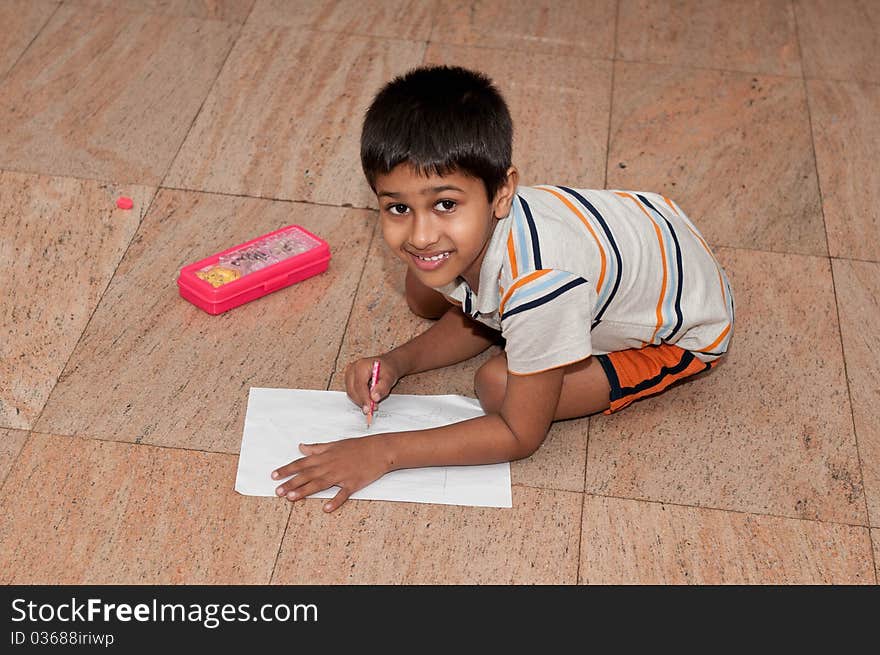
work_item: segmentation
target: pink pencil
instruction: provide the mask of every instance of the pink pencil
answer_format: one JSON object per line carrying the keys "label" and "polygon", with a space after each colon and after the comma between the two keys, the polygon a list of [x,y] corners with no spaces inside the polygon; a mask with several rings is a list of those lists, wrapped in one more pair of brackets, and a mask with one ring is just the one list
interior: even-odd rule
{"label": "pink pencil", "polygon": [[[374,360],[372,368],[372,372],[370,386],[370,393],[371,395],[377,383],[379,374],[380,366],[379,360]],[[376,408],[376,403],[370,398],[370,407],[367,416],[367,423],[368,429],[371,425],[373,412]]]}

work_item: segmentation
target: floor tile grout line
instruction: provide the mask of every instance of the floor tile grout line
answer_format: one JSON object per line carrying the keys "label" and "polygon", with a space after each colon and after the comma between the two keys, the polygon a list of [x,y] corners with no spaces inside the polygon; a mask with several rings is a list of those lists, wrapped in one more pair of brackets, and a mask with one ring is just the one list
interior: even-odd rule
{"label": "floor tile grout line", "polygon": [[193,128],[202,112],[207,99],[210,97],[213,90],[239,40],[244,29],[244,26],[251,14],[256,3],[255,2],[244,21],[238,25],[238,30],[234,38],[231,42],[228,50],[211,83],[208,87],[197,111],[195,112],[188,128],[182,137],[174,156],[170,158],[167,166],[158,186],[163,187],[165,181],[173,167],[183,147],[191,133]]}
{"label": "floor tile grout line", "polygon": [[[687,63],[617,57],[615,52],[611,57],[563,54],[533,50],[530,54],[542,56],[571,58],[584,60],[644,64],[735,74],[786,78],[796,80],[802,78],[802,73],[784,73],[772,71],[705,66],[699,66]],[[275,28],[284,28],[299,31],[307,31],[396,42],[435,44],[442,47],[464,48],[515,53],[519,53],[523,50],[504,46],[492,46],[480,44],[459,43],[432,39],[433,30],[427,39],[393,37],[340,30],[319,29],[309,26],[258,24],[250,24],[250,27]],[[809,77],[811,79],[868,84],[878,86],[880,83],[865,79]]]}
{"label": "floor tile grout line", "polygon": [[[253,23],[248,26],[268,29],[283,28],[299,31],[306,31],[374,39],[384,41],[436,44],[444,47],[480,49],[519,53],[524,50],[505,46],[496,46],[477,43],[463,43],[434,38],[436,25],[433,25],[426,38],[403,38],[339,29],[339,30],[320,28],[310,25],[293,25],[278,23]],[[698,66],[687,63],[658,61],[649,59],[634,59],[617,57],[616,48],[611,57],[571,54],[561,54],[548,51],[530,51],[530,54],[571,58],[598,61],[619,61],[627,63],[651,64],[691,69],[743,74],[782,77],[793,79],[800,79],[803,73],[781,73],[777,72],[706,66]],[[826,79],[830,81],[857,82],[875,85],[880,85],[880,83],[869,80],[810,77],[808,79]],[[617,23],[619,7],[615,17],[615,27]]]}
{"label": "floor tile grout line", "polygon": [[290,525],[294,508],[294,503],[289,501],[283,500],[280,498],[276,498],[288,503],[288,513],[281,536],[279,540],[278,546],[269,576],[268,580],[266,584],[271,585],[275,576],[277,566],[286,536],[290,527]]}
{"label": "floor tile grout line", "polygon": [[[611,57],[600,56],[561,54],[551,52],[535,51],[530,51],[531,55],[554,57],[562,57],[590,61],[618,62],[640,64],[645,64],[692,70],[701,70],[755,76],[755,75],[793,79],[801,79],[801,74],[790,74],[775,72],[704,66],[698,66],[686,63],[656,61],[648,59],[636,59],[617,57],[615,52]],[[454,43],[443,41],[428,41],[441,46],[459,48],[471,48],[483,50],[517,53],[523,52],[522,50],[506,47],[490,46],[479,44]]]}
{"label": "floor tile grout line", "polygon": [[176,446],[147,442],[129,441],[117,438],[107,438],[96,436],[85,435],[80,433],[69,434],[48,430],[33,429],[28,431],[34,435],[53,437],[57,437],[87,441],[96,441],[120,445],[139,446],[150,447],[165,450],[229,456],[239,456],[239,453],[220,451],[207,450],[198,448]]}
{"label": "floor tile grout line", "polygon": [[[620,0],[616,1],[612,45],[611,75],[609,93],[609,108],[605,163],[604,172],[603,189],[607,189],[608,173],[610,162],[610,148],[612,124],[615,71],[616,63],[613,57],[616,57],[620,7]],[[584,533],[584,510],[587,496],[586,492],[590,441],[593,419],[590,415],[587,419],[587,436],[584,455],[584,469],[578,528],[579,532],[577,562],[577,570],[575,584],[581,584],[581,568]]]}
{"label": "floor tile grout line", "polygon": [[158,180],[152,181],[141,181],[113,179],[110,177],[79,175],[71,173],[59,173],[50,171],[21,168],[14,166],[0,166],[0,172],[6,172],[43,177],[48,177],[83,181],[96,182],[119,187],[124,186],[142,186],[156,188],[160,188]]}
{"label": "floor tile grout line", "polygon": [[[831,274],[832,290],[835,300],[835,305],[841,356],[850,410],[850,417],[859,471],[859,483],[861,488],[865,510],[866,523],[870,526],[871,522],[871,517],[864,477],[864,469],[858,437],[858,431],[855,421],[854,408],[846,355],[846,349],[843,340],[843,330],[840,315],[840,302],[837,291],[837,283],[831,253],[821,180],[818,167],[818,158],[815,145],[816,135],[813,125],[809,88],[806,75],[801,44],[799,25],[794,0],[790,0],[790,5],[794,20],[796,41],[798,45],[798,53],[801,60],[802,78],[803,89],[811,140],[812,151],[821,211],[826,240],[826,249],[828,253],[828,264]],[[877,566],[872,532],[869,527],[868,533],[871,559],[876,584],[878,580]]]}
{"label": "floor tile grout line", "polygon": [[25,449],[29,442],[33,434],[33,431],[27,429],[25,439],[15,456],[11,461],[7,471],[1,480],[0,478],[0,499],[5,495],[5,486],[18,461],[21,454]]}
{"label": "floor tile grout line", "polygon": [[[710,512],[722,512],[746,516],[763,517],[782,520],[786,520],[863,529],[869,530],[874,529],[880,529],[871,525],[869,521],[864,524],[816,518],[798,517],[768,512],[760,512],[738,509],[708,506],[635,497],[622,496],[611,494],[584,491],[582,495],[617,500],[628,501],[688,509],[703,510]],[[546,489],[550,491],[571,491],[559,489]],[[544,487],[528,487],[536,489],[544,489]],[[529,486],[527,485],[514,485],[518,486]]]}
{"label": "floor tile grout line", "polygon": [[108,289],[115,278],[119,267],[124,260],[143,225],[145,219],[158,195],[158,189],[155,189],[141,216],[133,233],[112,271],[108,277],[103,289],[96,297],[95,304],[85,324],[72,348],[52,386],[40,411],[30,424],[32,433],[34,427],[39,423],[60,381],[68,367],[75,352],[89,328]]}
{"label": "floor tile grout line", "polygon": [[[357,206],[350,203],[340,204],[315,200],[253,195],[242,193],[163,185],[158,185],[140,182],[115,182],[109,179],[47,173],[4,167],[0,167],[0,172],[6,172],[43,177],[51,177],[98,182],[118,186],[135,185],[155,188],[159,191],[174,191],[248,199],[284,203],[310,205],[333,208],[375,212],[378,208],[369,206]],[[829,259],[829,255],[760,248],[744,245],[733,245],[715,242],[713,247],[742,251],[772,254]],[[831,255],[830,259],[876,264],[880,264],[880,260]],[[21,429],[12,427],[6,426],[10,429]]]}
{"label": "floor tile grout line", "polygon": [[346,335],[358,296],[363,278],[369,259],[369,254],[373,245],[378,227],[378,223],[374,223],[367,246],[365,250],[366,254],[362,266],[358,281],[352,296],[352,300],[342,333],[334,362],[333,368],[327,380],[325,390],[329,390],[331,381],[338,369],[339,358],[344,344]]}
{"label": "floor tile grout line", "polygon": [[[144,446],[157,448],[168,451],[195,452],[210,455],[218,455],[232,457],[238,457],[240,454],[179,447],[139,442],[122,441],[111,439],[105,439],[76,435],[65,435],[52,432],[46,432],[35,430],[27,430],[27,436],[21,448],[10,466],[9,470],[0,483],[0,497],[4,497],[6,484],[21,454],[34,436],[40,436],[57,437],[69,439],[78,439],[84,441],[101,441],[107,443],[136,447]],[[281,549],[287,530],[293,508],[289,502],[288,515],[279,542],[279,546],[267,584],[271,584],[272,579]]]}
{"label": "floor tile grout line", "polygon": [[[427,65],[427,55],[431,47],[432,43],[431,37],[433,34],[434,27],[432,23],[431,31],[429,33],[427,38],[424,42],[424,48],[422,56],[419,64],[422,68]],[[435,6],[436,9],[436,3]]]}
{"label": "floor tile grout line", "polygon": [[305,204],[346,209],[377,211],[377,207],[367,206],[357,206],[350,203],[339,204],[305,199],[254,195],[238,192],[224,191],[167,185],[157,181],[122,181],[97,176],[93,177],[71,174],[46,172],[10,167],[0,166],[0,172],[5,172],[38,177],[47,177],[100,183],[118,187],[129,186],[140,186],[154,188],[158,190],[177,191],[211,195],[227,196],[229,197],[299,204]]}
{"label": "floor tile grout line", "polygon": [[583,483],[580,495],[580,508],[578,524],[578,546],[577,557],[576,576],[574,584],[580,584],[581,576],[581,568],[584,533],[584,508],[586,501],[586,484],[588,460],[590,433],[592,425],[592,418],[587,416],[587,436],[584,455],[584,468]]}
{"label": "floor tile grout line", "polygon": [[617,36],[619,16],[620,0],[618,0],[616,7],[612,49],[611,72],[609,95],[609,103],[608,126],[606,142],[606,161],[602,188],[607,190],[608,184],[608,171],[610,164],[610,151],[613,111],[613,103],[615,79],[615,71],[617,63],[616,57],[617,45]]}
{"label": "floor tile grout line", "polygon": [[713,72],[755,77],[756,76],[782,78],[792,80],[797,80],[801,79],[801,75],[797,74],[789,74],[774,72],[719,67],[703,66],[699,66],[686,63],[674,62],[653,61],[649,59],[637,59],[619,58],[615,57],[614,61],[624,63],[628,63],[661,66],[689,70]]}
{"label": "floor tile grout line", "polygon": [[[176,13],[172,11],[164,11],[153,8],[141,6],[135,8],[121,7],[118,6],[112,5],[94,7],[93,11],[97,12],[116,11],[123,11],[126,13],[162,17],[178,20],[186,20],[184,19],[212,22],[220,22],[232,25],[238,24],[243,26],[247,19],[246,17],[240,21],[230,18],[223,18],[218,16],[189,14],[183,13]],[[89,8],[89,5],[81,5],[81,8]],[[248,13],[249,17],[254,5],[252,5]],[[71,0],[62,0],[65,5]],[[255,5],[257,0],[253,0]]]}
{"label": "floor tile grout line", "polygon": [[[94,13],[121,11],[127,14],[136,14],[165,17],[178,20],[189,19],[204,21],[221,22],[229,24],[235,24],[240,22],[232,19],[226,19],[208,15],[197,15],[181,13],[176,13],[172,11],[163,11],[142,6],[133,8],[129,7],[120,7],[112,4],[100,5],[79,4],[75,5],[70,4],[70,0],[60,0],[60,5],[69,6],[72,10],[79,11],[91,11]],[[245,18],[239,23],[244,25]]]}
{"label": "floor tile grout line", "polygon": [[247,23],[248,29],[273,30],[287,30],[291,32],[308,32],[327,35],[336,35],[342,37],[353,37],[363,39],[370,39],[380,41],[390,41],[394,43],[424,43],[429,40],[429,37],[400,37],[390,36],[340,29],[328,29],[315,27],[314,24],[299,25],[279,23],[259,22]]}
{"label": "floor tile grout line", "polygon": [[[353,294],[351,303],[345,325],[341,334],[339,345],[332,370],[329,375],[325,386],[325,390],[329,390],[331,382],[337,370],[339,357],[344,344],[351,317],[353,313],[355,304],[369,257],[370,251],[374,242],[378,224],[376,223],[373,227],[367,247],[359,278]],[[276,572],[277,566],[286,536],[290,527],[290,523],[292,519],[293,507],[293,503],[289,503],[289,508],[287,520],[279,542],[272,568],[270,574],[268,584],[272,584]]]}
{"label": "floor tile grout line", "polygon": [[801,79],[803,87],[805,104],[810,132],[810,141],[814,164],[814,171],[816,175],[817,189],[819,198],[823,224],[826,240],[826,256],[830,259],[830,245],[828,237],[828,230],[823,198],[821,180],[818,168],[818,160],[815,147],[815,133],[813,126],[809,97],[809,91],[804,71],[802,51],[800,43],[799,28],[795,10],[793,0],[789,0],[789,5],[791,8],[794,19],[795,35],[802,72]]}
{"label": "floor tile grout line", "polygon": [[[880,526],[873,526],[868,522],[863,524],[817,518],[799,517],[769,512],[762,512],[685,503],[630,496],[626,496],[583,490],[538,486],[529,484],[513,483],[511,487],[519,487],[533,490],[575,494],[600,498],[637,502],[713,512],[721,512],[779,519],[866,529],[880,529]],[[74,439],[85,441],[98,441],[126,446],[158,448],[162,450],[230,457],[239,457],[241,453],[208,450],[196,448],[150,443],[129,441],[76,434],[65,434],[40,430],[21,430],[33,435]]]}
{"label": "floor tile grout line", "polygon": [[377,207],[365,206],[357,206],[350,203],[345,203],[339,204],[315,200],[284,198],[268,196],[252,195],[245,193],[231,192],[199,189],[166,185],[161,185],[157,188],[163,190],[187,192],[231,197],[249,199],[299,204],[304,204],[345,209],[366,210],[375,212],[378,211]]}
{"label": "floor tile grout line", "polygon": [[138,186],[151,187],[158,190],[175,191],[249,199],[299,204],[305,204],[346,209],[377,211],[377,207],[367,206],[357,206],[350,203],[339,204],[305,199],[254,195],[238,192],[211,190],[161,184],[157,182],[129,181],[120,181],[107,178],[45,172],[9,167],[0,167],[0,172],[5,172],[38,177],[48,177],[101,183],[118,187],[127,186]]}
{"label": "floor tile grout line", "polygon": [[857,78],[840,78],[811,76],[805,76],[806,81],[811,81],[838,84],[852,84],[873,87],[880,87],[880,81],[876,81]]}
{"label": "floor tile grout line", "polygon": [[[622,496],[611,494],[544,487],[525,484],[513,484],[512,486],[544,491],[567,493],[603,498],[666,506],[725,513],[826,525],[865,529],[869,531],[880,528],[880,526],[872,526],[869,522],[864,524],[805,517],[797,517],[780,514],[698,505],[636,497]],[[76,439],[83,441],[98,441],[126,446],[139,447],[145,446],[168,451],[174,451],[231,457],[238,457],[239,453],[233,453],[150,443],[136,442],[77,435],[68,435],[38,430],[28,430],[28,439],[22,447],[21,453],[32,436],[43,436]]]}
{"label": "floor tile grout line", "polygon": [[[871,517],[864,477],[864,470],[858,436],[858,430],[855,423],[854,408],[846,355],[846,350],[842,334],[842,325],[840,317],[840,304],[836,288],[837,284],[833,263],[829,260],[829,265],[831,272],[832,289],[835,299],[835,305],[839,339],[848,398],[850,407],[850,416],[859,470],[859,481],[863,497],[867,522],[870,527]],[[869,536],[872,546],[872,561],[875,573],[875,582],[877,582],[877,562],[873,560],[873,538],[869,529]]]}
{"label": "floor tile grout line", "polygon": [[[439,0],[433,0],[430,15],[430,28],[425,39],[425,53],[426,55],[430,46],[434,41],[433,37],[437,26],[437,16],[440,6]],[[424,55],[423,57],[423,64],[424,62]]]}
{"label": "floor tile grout line", "polygon": [[846,262],[856,262],[870,264],[880,264],[880,260],[875,260],[858,258],[854,258],[839,256],[830,256],[829,259],[834,260]]}
{"label": "floor tile grout line", "polygon": [[[85,181],[92,181],[118,186],[135,185],[155,188],[159,191],[175,191],[211,195],[294,204],[300,204],[342,209],[376,212],[378,208],[369,206],[357,206],[350,203],[339,204],[330,202],[322,202],[318,200],[300,199],[253,195],[242,193],[191,188],[152,184],[140,182],[115,182],[109,179],[37,172],[12,168],[0,167],[0,172],[6,172],[45,177],[64,178]],[[733,245],[715,242],[713,247],[742,251],[828,259],[830,255],[759,248],[743,245]],[[831,255],[830,259],[876,264],[880,264],[880,260],[876,260],[835,255]]]}
{"label": "floor tile grout line", "polygon": [[[641,498],[636,498],[584,491],[580,492],[567,489],[556,489],[519,484],[515,486],[545,491],[553,491],[563,493],[574,493],[582,496],[582,509],[588,495],[593,497],[629,501],[688,509],[705,510],[711,512],[722,512],[747,516],[805,522],[805,523],[861,529],[867,529],[871,546],[871,556],[873,565],[873,543],[870,535],[875,526],[819,519],[799,517],[724,508],[710,507]],[[156,444],[149,444],[74,435],[65,435],[35,430],[30,430],[19,454],[23,451],[33,436],[45,436],[78,439],[84,441],[100,441],[133,447],[144,446],[158,448],[163,450],[189,452],[230,457],[237,457],[236,453],[221,452]],[[290,507],[284,531],[281,538],[269,582],[274,578],[275,569],[294,507]],[[0,487],[0,498],[4,492],[9,475],[8,473]],[[9,472],[14,468],[14,463]]]}
{"label": "floor tile grout line", "polygon": [[9,75],[24,57],[29,49],[42,33],[48,24],[64,4],[63,0],[61,0],[36,32],[32,38],[12,64],[0,77],[0,84],[2,84]]}
{"label": "floor tile grout line", "polygon": [[[717,242],[712,244],[714,249],[724,249],[744,252],[797,257],[801,257],[813,259],[829,260],[834,258],[824,254],[805,253],[759,248],[755,248],[747,246],[738,246],[722,244]],[[865,261],[868,263],[880,263],[869,260],[850,260],[846,258],[836,258],[838,259],[844,259],[847,261]]]}

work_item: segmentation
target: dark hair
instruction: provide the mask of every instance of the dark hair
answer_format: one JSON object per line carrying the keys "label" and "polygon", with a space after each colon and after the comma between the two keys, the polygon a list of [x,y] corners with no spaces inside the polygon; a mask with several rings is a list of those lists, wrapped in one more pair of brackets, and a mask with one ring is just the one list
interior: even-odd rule
{"label": "dark hair", "polygon": [[512,158],[512,121],[505,100],[486,75],[459,67],[438,66],[418,68],[394,79],[379,91],[366,113],[361,134],[361,161],[366,178],[374,192],[377,175],[387,174],[400,163],[408,163],[421,174],[444,175],[454,171],[460,171],[482,180],[490,201],[503,183]]}

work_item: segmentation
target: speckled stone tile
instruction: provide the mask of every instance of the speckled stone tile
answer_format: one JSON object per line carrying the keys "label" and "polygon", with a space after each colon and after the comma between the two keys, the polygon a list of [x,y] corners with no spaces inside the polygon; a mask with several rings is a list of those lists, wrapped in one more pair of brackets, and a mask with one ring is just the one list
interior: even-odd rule
{"label": "speckled stone tile", "polygon": [[621,59],[782,75],[801,76],[801,71],[794,15],[789,3],[776,0],[740,0],[734,3],[727,0],[621,0],[617,28],[617,57]]}
{"label": "speckled stone tile", "polygon": [[[359,358],[384,353],[404,343],[430,327],[432,321],[415,316],[408,308],[404,295],[405,264],[390,252],[377,229],[353,308],[330,387],[334,390],[345,391],[344,371],[347,364]],[[511,463],[511,484],[579,492],[583,490],[585,458],[588,430],[588,419],[555,423],[541,448],[529,458]],[[409,394],[457,394],[476,398],[473,383],[475,373],[482,364],[502,350],[497,344],[476,357],[459,364],[403,378],[394,389],[394,393]]]}
{"label": "speckled stone tile", "polygon": [[[0,277],[4,280],[0,306],[0,427],[29,428],[38,416],[135,232],[156,189],[139,186],[113,185],[90,181],[0,171]],[[133,210],[126,211],[115,208],[117,195],[131,196],[134,202]]]}
{"label": "speckled stone tile", "polygon": [[[245,198],[161,190],[53,392],[39,423],[40,431],[235,453],[239,451],[249,387],[325,389],[331,374],[373,226],[373,218],[368,211]],[[294,222],[328,241],[332,257],[326,272],[213,317],[178,296],[176,281],[180,267]]]}
{"label": "speckled stone tile", "polygon": [[877,154],[880,149],[880,85],[809,80],[808,87],[815,147],[830,254],[833,256],[880,261],[880,172],[877,165]]}
{"label": "speckled stone tile", "polygon": [[714,251],[730,277],[736,303],[735,335],[727,359],[710,372],[659,395],[638,402],[618,414],[591,419],[585,491],[598,494],[775,515],[866,525],[865,504],[844,367],[829,259],[723,248]]}
{"label": "speckled stone tile", "polygon": [[375,206],[375,199],[361,171],[359,151],[361,118],[375,94],[384,83],[420,63],[426,44],[291,29],[246,26],[172,167],[166,184],[173,187],[364,207]]}
{"label": "speckled stone tile", "polygon": [[143,12],[165,14],[175,16],[211,19],[242,23],[248,16],[254,4],[254,0],[67,0],[67,4],[74,4],[85,8],[96,9],[120,9],[130,12]]}
{"label": "speckled stone tile", "polygon": [[804,69],[807,77],[829,79],[880,82],[880,59],[877,55],[880,50],[880,5],[874,0],[795,0],[794,5]]}
{"label": "speckled stone tile", "polygon": [[300,501],[293,510],[272,580],[274,584],[574,584],[577,578],[577,563],[580,532],[581,493],[513,487],[513,508],[501,509],[374,501],[349,501],[333,514],[325,514],[318,500]]}
{"label": "speckled stone tile", "polygon": [[515,52],[482,48],[431,44],[425,56],[425,64],[457,65],[481,71],[491,77],[507,101],[514,123],[514,142],[513,161],[520,171],[522,184],[569,184],[582,188],[600,188],[604,185],[608,127],[611,96],[612,62],[573,56],[536,54],[524,49]]}
{"label": "speckled stone tile", "polygon": [[67,5],[60,7],[0,86],[0,168],[154,185],[160,182],[219,70],[240,26],[219,21],[123,11],[98,12]]}
{"label": "speckled stone tile", "polygon": [[1,486],[26,440],[28,435],[27,431],[11,430],[0,428],[0,486]]}
{"label": "speckled stone tile", "polygon": [[679,202],[711,244],[820,255],[827,254],[803,80],[783,77],[753,75],[628,62],[616,62],[607,187],[661,192]]}
{"label": "speckled stone tile", "polygon": [[383,0],[379,2],[363,2],[359,0],[338,0],[332,3],[321,0],[257,0],[247,24],[283,26],[410,40],[427,40],[430,33],[436,4],[435,0]]}
{"label": "speckled stone tile", "polygon": [[0,33],[0,79],[11,68],[60,4],[56,1],[44,0],[1,0],[0,5],[0,23],[5,27]]}
{"label": "speckled stone tile", "polygon": [[877,327],[880,322],[880,263],[859,262],[834,259],[832,261],[849,389],[870,522],[871,526],[880,526],[880,346],[877,339]]}
{"label": "speckled stone tile", "polygon": [[267,584],[290,510],[274,499],[242,496],[232,491],[238,459],[233,456],[33,433],[1,490],[0,503],[7,511],[0,528],[0,584]]}
{"label": "speckled stone tile", "polygon": [[581,492],[584,488],[584,477],[589,429],[589,419],[584,418],[554,423],[539,450],[528,458],[511,462],[511,477],[512,485],[521,485],[533,487]]}
{"label": "speckled stone tile", "polygon": [[869,531],[862,527],[644,502],[585,495],[582,528],[580,582],[588,584],[712,585],[725,584],[828,585],[875,584]]}
{"label": "speckled stone tile", "polygon": [[521,2],[514,0],[490,0],[483,2],[472,2],[468,0],[439,0],[434,26],[430,36],[432,42],[477,46],[527,52],[572,55],[611,59],[613,52],[614,31],[616,4],[615,0],[555,0],[551,3]]}

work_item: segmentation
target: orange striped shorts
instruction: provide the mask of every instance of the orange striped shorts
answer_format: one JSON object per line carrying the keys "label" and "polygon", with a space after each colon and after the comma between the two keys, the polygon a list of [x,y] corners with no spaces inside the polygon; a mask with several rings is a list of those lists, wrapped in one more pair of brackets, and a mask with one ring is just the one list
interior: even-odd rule
{"label": "orange striped shorts", "polygon": [[610,414],[620,410],[636,400],[662,392],[674,383],[712,368],[718,360],[707,363],[701,361],[691,352],[671,344],[662,344],[638,349],[632,349],[595,356],[601,364],[610,384],[610,408],[603,413]]}

